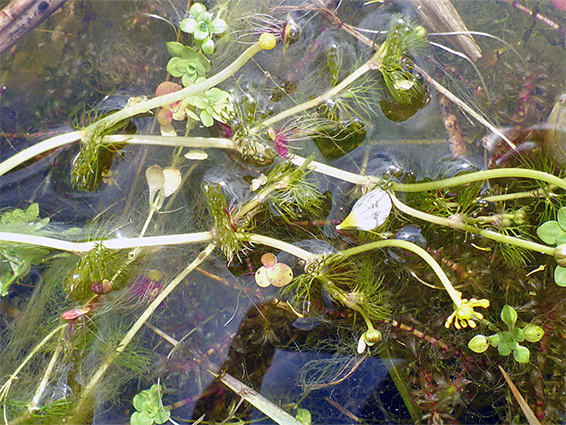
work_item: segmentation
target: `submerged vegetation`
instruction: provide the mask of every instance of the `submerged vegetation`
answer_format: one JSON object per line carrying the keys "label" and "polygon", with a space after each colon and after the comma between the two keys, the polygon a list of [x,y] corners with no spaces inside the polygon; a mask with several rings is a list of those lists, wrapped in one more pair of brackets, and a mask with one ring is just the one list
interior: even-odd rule
{"label": "submerged vegetation", "polygon": [[[130,95],[110,94],[96,109],[67,104],[75,129],[41,133],[33,143],[5,127],[0,163],[0,223],[1,345],[0,417],[2,423],[250,423],[264,417],[281,424],[352,422],[479,423],[562,423],[565,411],[566,225],[564,158],[564,28],[554,5],[499,1],[459,4],[445,11],[445,20],[479,24],[473,31],[444,31],[421,15],[419,1],[286,2],[228,0],[177,5],[170,13],[160,1],[143,9],[135,2],[124,16],[145,44],[153,33],[159,45],[138,81],[145,92]],[[3,71],[2,108],[15,108],[8,89],[22,63],[37,62],[22,46]],[[135,69],[131,42],[115,39],[116,52],[108,57],[108,67]],[[101,79],[102,69],[91,70],[104,94],[120,87],[121,78]],[[70,6],[58,29],[74,34],[67,21],[83,17],[79,5]],[[167,41],[157,36],[166,27]]]}

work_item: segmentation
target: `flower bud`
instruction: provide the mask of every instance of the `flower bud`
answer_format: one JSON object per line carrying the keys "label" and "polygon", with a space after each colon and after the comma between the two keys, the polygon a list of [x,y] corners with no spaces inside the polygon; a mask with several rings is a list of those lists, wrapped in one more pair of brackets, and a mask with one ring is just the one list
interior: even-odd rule
{"label": "flower bud", "polygon": [[556,247],[553,253],[555,259],[557,264],[558,265],[562,267],[566,267],[566,244],[563,244]]}
{"label": "flower bud", "polygon": [[261,48],[265,50],[269,50],[273,49],[276,45],[276,39],[274,35],[275,34],[267,33],[262,33],[259,39],[259,44]]}

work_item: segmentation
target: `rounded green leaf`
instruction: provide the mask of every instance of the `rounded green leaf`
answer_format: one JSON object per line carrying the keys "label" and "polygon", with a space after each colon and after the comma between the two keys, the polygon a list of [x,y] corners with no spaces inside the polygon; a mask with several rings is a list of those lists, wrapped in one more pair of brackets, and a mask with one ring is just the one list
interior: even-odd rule
{"label": "rounded green leaf", "polygon": [[506,356],[510,354],[512,350],[507,344],[503,343],[502,343],[498,345],[498,351],[500,355],[505,356]]}
{"label": "rounded green leaf", "polygon": [[131,417],[130,421],[131,425],[151,425],[155,422],[154,421],[146,412],[134,412]]}
{"label": "rounded green leaf", "polygon": [[188,46],[184,46],[183,50],[182,50],[181,54],[183,58],[192,63],[198,60],[198,53],[192,48]]}
{"label": "rounded green leaf", "polygon": [[146,409],[147,404],[150,403],[150,398],[149,394],[145,391],[142,391],[134,396],[133,400],[133,404],[137,411],[145,411]]}
{"label": "rounded green leaf", "polygon": [[485,336],[483,335],[477,335],[471,339],[468,344],[468,347],[473,351],[477,353],[481,353],[487,350],[488,346],[488,342]]}
{"label": "rounded green leaf", "polygon": [[206,22],[200,21],[195,29],[194,34],[194,39],[197,41],[202,41],[206,40],[209,36],[210,34],[207,23]]}
{"label": "rounded green leaf", "polygon": [[190,74],[184,74],[182,77],[182,84],[186,87],[192,84],[193,84],[196,79],[197,74],[188,75]]}
{"label": "rounded green leaf", "polygon": [[519,363],[528,363],[530,359],[530,353],[528,349],[528,348],[519,345],[513,352],[514,352],[514,356],[515,360]]}
{"label": "rounded green leaf", "polygon": [[517,314],[516,310],[512,307],[508,305],[505,305],[502,310],[501,314],[501,318],[503,322],[507,325],[510,330],[513,329],[514,326],[517,319]]}
{"label": "rounded green leaf", "polygon": [[557,214],[557,219],[560,226],[565,232],[566,230],[566,207],[561,207]]}
{"label": "rounded green leaf", "polygon": [[558,286],[565,287],[566,287],[566,268],[559,266],[558,265],[555,269],[554,276],[555,282]]}
{"label": "rounded green leaf", "polygon": [[553,246],[556,242],[556,238],[565,234],[566,233],[561,227],[557,221],[552,220],[543,224],[537,228],[537,234],[540,239],[544,242]]}
{"label": "rounded green leaf", "polygon": [[255,278],[257,284],[261,287],[267,287],[271,285],[271,284],[267,276],[267,269],[264,265],[256,271]]}
{"label": "rounded green leaf", "polygon": [[190,13],[193,17],[194,19],[199,20],[200,17],[202,13],[206,12],[206,9],[204,5],[200,3],[195,3],[191,6],[190,11]]}
{"label": "rounded green leaf", "polygon": [[500,333],[498,333],[487,337],[487,340],[491,346],[496,347],[498,347],[500,344],[502,339]]}
{"label": "rounded green leaf", "polygon": [[155,415],[153,419],[157,424],[161,424],[166,423],[170,415],[170,411],[166,408],[160,408],[156,415]]}
{"label": "rounded green leaf", "polygon": [[185,73],[178,70],[177,66],[180,61],[182,61],[182,59],[178,57],[173,57],[168,63],[166,68],[168,73],[172,76],[175,77],[180,77]]}
{"label": "rounded green leaf", "polygon": [[202,110],[200,114],[200,119],[204,126],[206,127],[210,127],[212,126],[214,122],[213,119],[209,113],[205,110]]}
{"label": "rounded green leaf", "polygon": [[181,22],[180,27],[181,30],[186,33],[192,34],[195,30],[197,23],[196,19],[190,18],[186,18]]}
{"label": "rounded green leaf", "polygon": [[537,342],[543,337],[545,332],[544,331],[540,326],[534,325],[527,325],[523,330],[525,339],[529,342]]}
{"label": "rounded green leaf", "polygon": [[299,408],[295,417],[302,425],[311,425],[312,421],[312,416],[309,410],[303,408]]}
{"label": "rounded green leaf", "polygon": [[210,31],[215,34],[223,34],[227,29],[227,24],[223,19],[217,18],[213,20],[212,21],[209,27]]}
{"label": "rounded green leaf", "polygon": [[208,55],[210,55],[214,53],[214,41],[210,38],[208,38],[202,43],[201,48],[204,53]]}
{"label": "rounded green leaf", "polygon": [[182,56],[182,52],[185,46],[181,43],[177,42],[168,42],[167,45],[167,49],[171,56],[176,57],[180,57]]}

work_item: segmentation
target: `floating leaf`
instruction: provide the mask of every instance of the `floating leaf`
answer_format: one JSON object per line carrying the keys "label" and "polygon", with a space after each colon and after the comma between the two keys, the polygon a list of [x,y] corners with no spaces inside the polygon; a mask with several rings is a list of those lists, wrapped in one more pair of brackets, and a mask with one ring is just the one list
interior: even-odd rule
{"label": "floating leaf", "polygon": [[272,267],[277,263],[277,259],[275,255],[271,253],[266,253],[261,257],[261,261],[264,267],[268,268]]}
{"label": "floating leaf", "polygon": [[369,231],[375,229],[383,224],[388,218],[392,208],[391,200],[388,194],[383,189],[376,188],[363,196],[356,202],[351,212],[342,223],[337,226],[337,229],[353,228],[357,228],[364,231]]}
{"label": "floating leaf", "polygon": [[168,197],[176,192],[180,185],[182,180],[181,174],[178,168],[174,167],[170,167],[163,169],[164,180],[163,191],[163,196]]}
{"label": "floating leaf", "polygon": [[547,222],[546,222],[537,228],[537,234],[540,239],[544,242],[553,246],[556,242],[556,238],[565,234],[566,234],[557,221],[552,220]]}
{"label": "floating leaf", "polygon": [[267,253],[262,256],[261,260],[263,265],[257,272],[255,276],[257,284],[261,287],[266,287],[270,285],[277,287],[283,287],[289,284],[293,278],[293,273],[291,268],[287,264],[281,263],[277,263],[277,259],[274,254]]}

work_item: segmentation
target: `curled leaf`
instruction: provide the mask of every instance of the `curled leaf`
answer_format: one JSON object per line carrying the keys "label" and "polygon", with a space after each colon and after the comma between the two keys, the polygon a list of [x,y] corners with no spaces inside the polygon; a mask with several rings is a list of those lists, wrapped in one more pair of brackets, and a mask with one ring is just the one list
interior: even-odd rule
{"label": "curled leaf", "polygon": [[361,197],[355,204],[350,213],[342,223],[337,226],[337,229],[353,228],[357,228],[364,231],[368,231],[373,230],[382,225],[387,219],[392,208],[392,203],[388,193],[381,189],[376,188]]}

